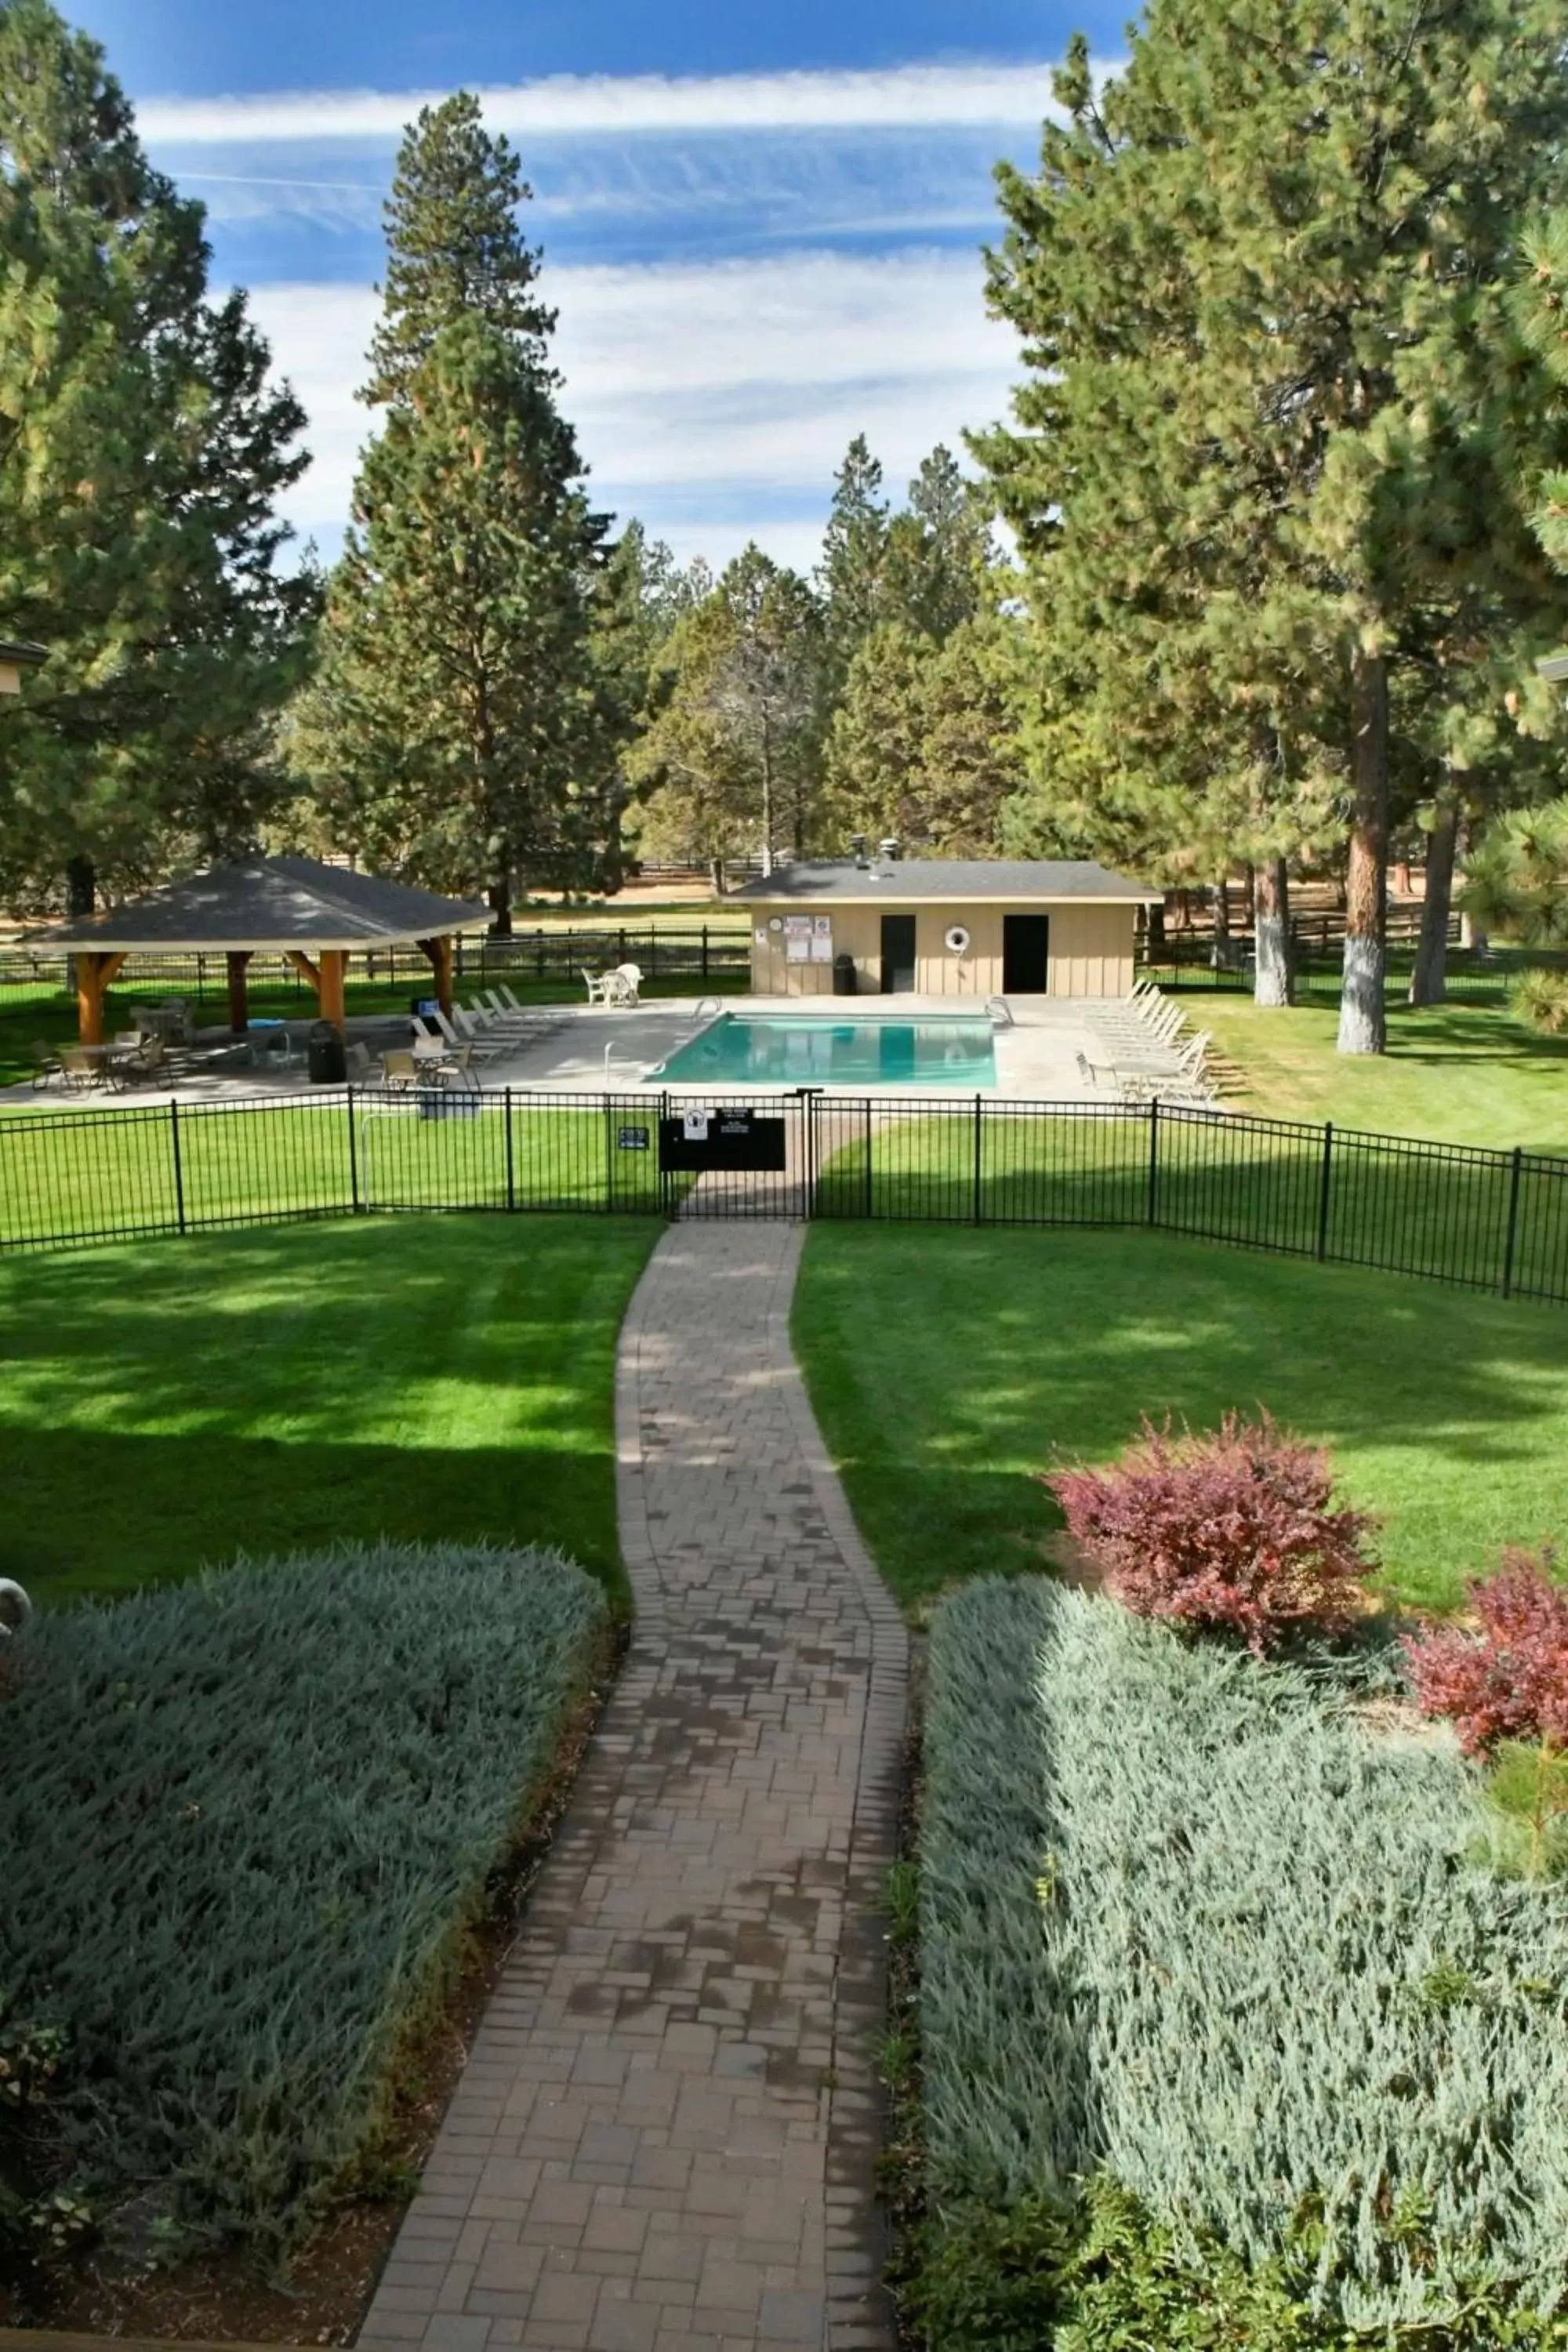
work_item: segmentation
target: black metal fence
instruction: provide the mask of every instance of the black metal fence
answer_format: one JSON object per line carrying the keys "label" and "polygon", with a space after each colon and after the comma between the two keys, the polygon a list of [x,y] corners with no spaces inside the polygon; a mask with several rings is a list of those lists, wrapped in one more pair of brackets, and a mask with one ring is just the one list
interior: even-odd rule
{"label": "black metal fence", "polygon": [[[751,927],[731,920],[672,929],[634,924],[541,928],[499,939],[487,932],[458,935],[454,945],[457,979],[484,984],[491,979],[576,982],[585,969],[596,971],[627,961],[637,963],[646,981],[674,979],[707,980],[745,975],[749,971]],[[119,991],[220,996],[226,991],[226,961],[222,954],[147,954],[128,956],[114,983]],[[431,966],[416,947],[401,947],[351,953],[346,977],[350,983],[428,985]],[[76,986],[72,960],[12,949],[0,955],[0,989]],[[286,986],[306,998],[314,993],[295,967],[280,955],[255,954],[247,974],[250,987]]]}
{"label": "black metal fence", "polygon": [[659,1169],[658,1121],[685,1099],[644,1089],[591,1094],[516,1089],[399,1095],[326,1087],[302,1097],[0,1113],[0,1250],[37,1249],[297,1218],[444,1210],[932,1222],[972,1224],[1135,1226],[1568,1304],[1568,1157],[1483,1150],[1223,1112],[1163,1107],[828,1095],[811,1089],[752,1102],[786,1129],[783,1172],[672,1174]]}

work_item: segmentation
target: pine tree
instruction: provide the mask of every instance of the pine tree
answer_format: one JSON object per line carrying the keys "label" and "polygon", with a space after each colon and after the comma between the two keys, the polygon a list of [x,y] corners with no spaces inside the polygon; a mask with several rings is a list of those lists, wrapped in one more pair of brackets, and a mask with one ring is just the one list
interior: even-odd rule
{"label": "pine tree", "polygon": [[643,836],[652,844],[714,863],[761,852],[765,869],[781,848],[798,857],[811,844],[819,824],[825,664],[822,611],[807,583],[770,560],[752,543],[726,569],[708,599],[679,624],[667,648],[662,707],[632,754],[631,765],[648,798]]}
{"label": "pine tree", "polygon": [[897,838],[910,855],[929,853],[931,844],[919,790],[928,717],[923,682],[933,651],[929,639],[895,622],[875,625],[857,647],[847,667],[827,733],[825,751],[825,831],[828,841],[840,850],[858,833],[872,840]]}
{"label": "pine tree", "polygon": [[539,257],[524,243],[512,209],[526,193],[511,150],[482,131],[476,100],[466,92],[423,112],[405,139],[387,219],[392,255],[365,399],[385,411],[384,429],[363,459],[344,554],[331,581],[321,674],[300,717],[299,751],[349,843],[438,888],[488,891],[496,931],[509,932],[518,877],[564,887],[594,877],[615,830],[616,751],[624,719],[596,658],[594,634],[606,522],[589,509],[574,435],[556,407],[557,378],[545,362],[551,318],[533,292]]}
{"label": "pine tree", "polygon": [[1068,121],[1047,130],[1039,177],[1002,173],[1008,236],[992,263],[992,299],[1024,336],[1032,373],[1016,402],[1018,427],[977,442],[1027,555],[1047,663],[1082,682],[1097,709],[1078,737],[1110,757],[1114,793],[1174,855],[1252,779],[1258,791],[1242,838],[1267,874],[1298,824],[1338,787],[1349,809],[1350,904],[1341,1046],[1376,1051],[1383,1045],[1383,877],[1391,811],[1390,667],[1421,657],[1483,574],[1505,610],[1518,583],[1491,544],[1511,497],[1492,430],[1500,370],[1514,364],[1490,334],[1520,220],[1566,118],[1561,0],[1460,0],[1431,12],[1408,0],[1153,0],[1123,76],[1097,94],[1081,42],[1058,83]]}
{"label": "pine tree", "polygon": [[275,566],[286,532],[272,509],[309,461],[296,445],[304,415],[289,394],[268,382],[268,354],[237,293],[209,301],[202,210],[150,167],[136,138],[132,110],[94,42],[69,31],[45,0],[0,4],[0,633],[43,641],[51,656],[0,735],[0,867],[14,895],[47,900],[63,875],[72,911],[89,911],[97,887],[157,879],[171,862],[248,844],[286,782],[272,751],[273,716],[302,675],[318,592],[310,568],[285,579]]}
{"label": "pine tree", "polygon": [[920,632],[939,645],[980,612],[987,598],[992,554],[990,526],[993,502],[983,487],[965,479],[951,452],[940,444],[923,462],[910,487],[907,506],[889,520],[881,603],[883,617]]}
{"label": "pine tree", "polygon": [[883,470],[862,434],[853,439],[837,477],[816,583],[826,615],[829,656],[835,688],[840,683],[857,646],[885,614],[882,608],[884,575],[887,565],[890,507],[883,493]]}

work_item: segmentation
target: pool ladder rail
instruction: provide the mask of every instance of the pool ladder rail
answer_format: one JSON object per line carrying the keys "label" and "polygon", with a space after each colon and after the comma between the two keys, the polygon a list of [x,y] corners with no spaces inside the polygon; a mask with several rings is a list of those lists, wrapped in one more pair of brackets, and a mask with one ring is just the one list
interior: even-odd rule
{"label": "pool ladder rail", "polygon": [[985,1000],[985,1009],[994,1029],[1010,1028],[1016,1025],[1006,999],[1000,995],[993,995]]}

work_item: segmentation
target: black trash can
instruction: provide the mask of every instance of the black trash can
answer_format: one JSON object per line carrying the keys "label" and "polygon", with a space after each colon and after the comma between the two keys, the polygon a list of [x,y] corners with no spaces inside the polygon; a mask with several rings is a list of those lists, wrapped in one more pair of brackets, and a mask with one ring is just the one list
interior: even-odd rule
{"label": "black trash can", "polygon": [[833,993],[841,996],[854,996],[858,992],[858,974],[853,956],[846,951],[835,956],[833,967]]}
{"label": "black trash can", "polygon": [[319,1020],[312,1024],[308,1035],[307,1053],[309,1081],[312,1084],[342,1084],[346,1081],[347,1068],[344,1039],[336,1025],[329,1021]]}

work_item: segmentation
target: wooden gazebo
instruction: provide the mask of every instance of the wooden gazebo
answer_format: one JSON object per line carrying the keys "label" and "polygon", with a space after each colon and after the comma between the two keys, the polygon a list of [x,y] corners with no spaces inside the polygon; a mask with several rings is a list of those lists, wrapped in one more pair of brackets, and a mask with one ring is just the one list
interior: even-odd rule
{"label": "wooden gazebo", "polygon": [[0,639],[0,694],[14,695],[20,693],[24,671],[42,667],[47,658],[47,648],[26,641]]}
{"label": "wooden gazebo", "polygon": [[450,1012],[453,933],[488,919],[489,908],[299,856],[246,858],[163,887],[107,913],[78,919],[30,937],[27,945],[75,955],[81,1042],[101,1043],[105,993],[128,955],[223,954],[226,962],[230,1025],[237,1034],[247,1027],[247,974],[252,954],[271,952],[285,957],[315,988],[322,1018],[342,1024],[346,969],[350,953],[416,945],[433,967],[433,994]]}

